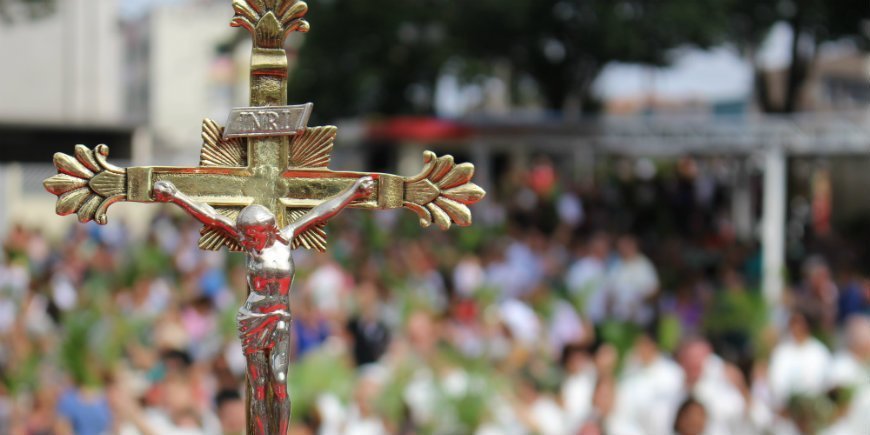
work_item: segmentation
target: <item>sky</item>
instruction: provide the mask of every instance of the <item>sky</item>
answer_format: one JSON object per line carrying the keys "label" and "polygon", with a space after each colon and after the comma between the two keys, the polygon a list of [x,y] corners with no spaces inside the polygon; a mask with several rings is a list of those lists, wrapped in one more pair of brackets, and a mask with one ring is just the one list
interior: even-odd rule
{"label": "sky", "polygon": [[613,62],[606,66],[594,85],[594,90],[597,95],[605,99],[624,99],[647,95],[652,95],[669,99],[737,100],[748,96],[752,85],[752,66],[732,47],[716,47],[709,50],[685,49],[677,51],[670,67],[657,68],[636,64]]}
{"label": "sky", "polygon": [[[704,50],[689,48],[674,50],[671,66],[657,68],[636,64],[613,62],[606,66],[594,85],[595,94],[605,99],[622,99],[648,95],[669,99],[698,99],[725,102],[747,98],[752,91],[753,75],[751,63],[732,46],[726,45]],[[771,30],[759,50],[757,62],[767,69],[785,68],[790,62],[790,46],[793,31],[784,23],[778,23]]]}

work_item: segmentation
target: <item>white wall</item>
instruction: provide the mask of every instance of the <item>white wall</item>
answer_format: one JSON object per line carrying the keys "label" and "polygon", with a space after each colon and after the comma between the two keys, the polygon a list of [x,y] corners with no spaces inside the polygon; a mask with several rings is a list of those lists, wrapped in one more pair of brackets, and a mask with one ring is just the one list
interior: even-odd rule
{"label": "white wall", "polygon": [[12,25],[0,25],[0,121],[12,122],[77,124],[112,123],[123,120],[122,48],[124,41],[117,15],[117,0],[63,0],[57,2],[57,13],[34,21],[19,21]]}
{"label": "white wall", "polygon": [[[229,27],[233,12],[228,3],[163,6],[154,10],[151,18],[150,101],[150,117],[157,141],[168,147],[199,154],[201,126],[203,117],[211,117],[223,125],[231,108],[237,102],[218,94],[224,88],[231,90],[238,79],[239,69],[232,65],[217,65],[215,49],[220,43],[230,41],[236,32],[244,31]],[[227,70],[232,77],[226,78]]]}

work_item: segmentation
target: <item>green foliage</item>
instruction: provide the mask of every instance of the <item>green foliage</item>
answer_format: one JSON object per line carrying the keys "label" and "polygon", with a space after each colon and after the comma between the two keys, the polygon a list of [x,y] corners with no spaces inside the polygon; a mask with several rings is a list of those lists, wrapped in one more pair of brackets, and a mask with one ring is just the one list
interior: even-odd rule
{"label": "green foliage", "polygon": [[[438,416],[420,428],[422,434],[439,433],[473,433],[477,427],[488,419],[493,398],[508,390],[509,382],[501,373],[493,370],[491,362],[483,358],[471,358],[463,356],[450,347],[441,346],[428,368],[417,361],[407,360],[391,371],[389,378],[377,398],[375,406],[379,413],[386,421],[397,425],[402,419],[406,410],[405,393],[412,381],[426,379],[431,382],[433,406],[433,415]],[[444,381],[452,376],[452,381]]]}
{"label": "green foliage", "polygon": [[315,409],[317,399],[323,394],[332,393],[346,404],[350,399],[355,379],[354,370],[345,359],[339,358],[328,352],[321,350],[307,354],[302,360],[292,363],[289,370],[288,388],[292,397],[292,406],[293,420],[301,421]]}
{"label": "green foliage", "polygon": [[628,61],[655,64],[666,64],[667,50],[685,44],[707,45],[719,41],[723,30],[724,13],[718,2],[699,0],[628,0],[624,1],[602,0],[517,0],[510,1],[481,0],[473,2],[457,2],[451,13],[451,34],[464,61],[488,63],[506,61],[510,66],[515,80],[531,77],[535,82],[548,107],[559,111],[570,97],[587,98],[589,87],[601,68],[609,61]]}
{"label": "green foliage", "polygon": [[[592,83],[604,65],[611,61],[637,62],[654,65],[667,64],[669,49],[689,45],[704,47],[728,41],[754,53],[774,22],[783,21],[818,43],[847,36],[867,46],[867,35],[862,29],[862,18],[870,15],[870,3],[862,0],[481,0],[466,2],[440,0],[371,1],[323,0],[310,2],[312,28],[299,55],[299,67],[292,76],[290,99],[317,101],[315,115],[324,120],[367,114],[427,114],[433,111],[433,94],[438,77],[448,71],[472,82],[496,75],[508,81],[517,104],[526,102],[523,83],[533,82],[536,92],[530,99],[543,101],[549,109],[562,110],[571,100],[590,110],[598,107],[588,94]],[[793,110],[795,96],[805,80],[810,57],[799,56],[789,75],[787,101],[779,110]],[[761,106],[773,111],[769,101]]]}
{"label": "green foliage", "polygon": [[131,286],[140,279],[160,276],[174,270],[171,257],[165,253],[153,241],[143,245],[137,245],[132,253],[129,267],[125,268],[124,281],[125,286]]}
{"label": "green foliage", "polygon": [[674,315],[665,315],[659,320],[657,334],[656,338],[660,347],[663,351],[674,353],[676,352],[683,334],[681,324],[678,318]]}
{"label": "green foliage", "polygon": [[14,397],[26,391],[32,391],[36,390],[39,383],[40,356],[35,352],[28,355],[24,363],[11,366],[9,371],[0,372],[0,381],[6,386],[13,397]]}
{"label": "green foliage", "polygon": [[92,310],[82,310],[68,313],[64,318],[63,326],[64,334],[60,352],[61,363],[77,385],[95,386],[100,384],[100,368],[97,364],[99,360],[93,351],[91,335],[99,321],[99,314]]}
{"label": "green foliage", "polygon": [[433,112],[433,94],[438,76],[447,70],[472,80],[480,76],[489,76],[506,65],[514,88],[523,80],[532,78],[548,107],[560,110],[569,98],[587,99],[589,87],[603,65],[612,60],[664,64],[668,49],[685,44],[705,45],[720,41],[726,19],[722,2],[709,0],[630,0],[615,2],[611,0],[477,0],[473,2],[455,2],[444,0],[367,1],[339,0],[310,2],[312,28],[299,55],[299,66],[291,78],[291,99],[317,101],[316,115],[327,120],[370,113],[386,115]]}
{"label": "green foliage", "polygon": [[[731,290],[726,289],[719,292],[715,295],[703,325],[706,334],[719,336],[730,333],[739,333],[749,337],[757,338],[761,335],[761,331],[767,323],[768,307],[759,291]],[[753,343],[757,346],[761,343]]]}
{"label": "green foliage", "polygon": [[454,353],[453,358],[456,369],[465,380],[464,388],[457,389],[448,389],[442,380],[437,389],[439,414],[447,418],[441,417],[437,423],[439,433],[445,433],[445,422],[448,425],[451,433],[472,433],[483,423],[488,420],[493,398],[498,397],[500,392],[506,391],[507,387],[505,380],[492,370],[491,363],[484,359],[466,358]]}
{"label": "green foliage", "polygon": [[127,345],[133,342],[142,342],[146,338],[152,325],[150,320],[141,318],[121,315],[116,308],[109,305],[111,298],[105,293],[92,298],[92,300],[105,302],[101,304],[93,303],[79,309],[65,313],[62,318],[59,357],[60,363],[76,384],[84,386],[100,386],[104,382],[104,378],[125,355]]}
{"label": "green foliage", "polygon": [[404,396],[406,388],[410,384],[415,372],[412,364],[407,362],[395,368],[390,374],[389,378],[386,383],[382,388],[375,402],[375,408],[380,416],[387,422],[398,423],[401,419],[405,411],[405,405]]}
{"label": "green foliage", "polygon": [[601,327],[600,332],[602,341],[613,345],[617,350],[620,356],[626,355],[629,351],[640,333],[640,327],[632,323],[615,321],[604,321]]}
{"label": "green foliage", "polygon": [[402,113],[431,113],[434,84],[439,72],[439,68],[452,48],[446,42],[446,29],[443,20],[444,0],[405,0],[401,1],[381,0],[320,0],[309,2],[312,31],[305,36],[305,43],[300,52],[300,62],[291,79],[290,98],[294,101],[315,101],[317,105],[312,122],[322,122],[367,113],[390,115]]}
{"label": "green foliage", "polygon": [[728,37],[751,55],[757,51],[771,26],[777,22],[785,22],[796,35],[801,35],[803,42],[810,42],[813,49],[807,50],[799,44],[797,38],[792,41],[790,63],[786,69],[784,96],[781,101],[774,101],[771,85],[763,75],[756,74],[756,93],[761,109],[766,112],[793,112],[799,109],[798,101],[821,43],[844,38],[852,39],[859,47],[867,48],[870,39],[864,23],[870,12],[870,2],[862,0],[764,0],[725,0],[728,15]]}
{"label": "green foliage", "polygon": [[867,43],[867,35],[862,29],[862,22],[870,13],[870,3],[862,0],[839,0],[835,1],[823,0],[761,0],[723,0],[728,16],[728,35],[731,40],[748,48],[759,45],[763,40],[771,26],[778,21],[783,21],[814,38],[817,43],[825,41],[847,37],[863,44]]}
{"label": "green foliage", "polygon": [[789,398],[786,408],[786,413],[796,424],[799,430],[803,433],[817,433],[833,422],[834,410],[834,404],[826,396],[814,396],[796,395]]}

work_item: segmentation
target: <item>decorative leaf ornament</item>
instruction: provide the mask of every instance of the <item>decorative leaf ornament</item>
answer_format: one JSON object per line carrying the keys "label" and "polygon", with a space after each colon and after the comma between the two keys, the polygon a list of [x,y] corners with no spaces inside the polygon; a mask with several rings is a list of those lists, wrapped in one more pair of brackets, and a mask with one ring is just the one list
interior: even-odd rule
{"label": "decorative leaf ornament", "polygon": [[127,199],[127,174],[125,169],[109,164],[106,160],[109,153],[109,146],[99,144],[93,151],[82,145],[76,145],[75,150],[75,157],[60,153],[54,154],[54,163],[60,173],[45,180],[43,184],[46,190],[57,196],[56,213],[63,216],[76,213],[80,222],[96,221],[101,224],[107,223],[106,211],[111,204]]}
{"label": "decorative leaf ornament", "polygon": [[405,179],[405,200],[403,205],[417,214],[420,218],[420,224],[424,227],[430,226],[433,221],[443,230],[449,229],[453,223],[462,226],[469,226],[472,222],[472,215],[468,206],[481,200],[485,195],[484,190],[470,181],[474,173],[474,166],[469,163],[455,164],[452,155],[446,155],[438,158],[432,151],[425,151],[424,156],[424,168],[417,176]]}
{"label": "decorative leaf ornament", "polygon": [[311,26],[303,18],[308,11],[308,6],[304,1],[292,0],[233,0],[233,7],[236,13],[231,23],[232,27],[242,27],[249,31],[254,37],[261,48],[280,48],[287,35],[294,31],[307,32]]}

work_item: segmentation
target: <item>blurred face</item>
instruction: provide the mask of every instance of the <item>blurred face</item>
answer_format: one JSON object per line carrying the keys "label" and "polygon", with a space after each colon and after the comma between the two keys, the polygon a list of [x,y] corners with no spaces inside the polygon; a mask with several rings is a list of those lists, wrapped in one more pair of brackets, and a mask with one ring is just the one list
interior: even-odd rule
{"label": "blurred face", "polygon": [[676,427],[676,431],[681,435],[699,435],[703,433],[706,426],[706,421],[707,419],[705,409],[698,402],[693,402],[682,409],[677,418]]}
{"label": "blurred face", "polygon": [[645,335],[641,335],[637,340],[635,344],[634,351],[637,358],[645,365],[650,364],[655,361],[658,355],[658,349],[656,343],[649,337]]}
{"label": "blurred face", "polygon": [[168,414],[176,416],[182,416],[195,407],[195,403],[190,386],[184,382],[180,381],[168,381],[163,386],[162,407]]}
{"label": "blurred face", "polygon": [[379,300],[378,295],[378,290],[376,286],[369,282],[367,282],[360,285],[356,292],[357,302],[361,313],[367,317],[376,317]]}
{"label": "blurred face", "polygon": [[589,354],[584,351],[578,351],[580,350],[571,352],[566,362],[566,369],[568,372],[573,374],[581,372],[586,366],[590,359]]}
{"label": "blurred face", "polygon": [[407,328],[407,334],[410,342],[415,351],[423,355],[430,355],[437,343],[438,337],[438,332],[434,323],[430,317],[424,313],[420,312],[416,312],[409,317]]}
{"label": "blurred face", "polygon": [[605,374],[610,375],[614,373],[618,360],[618,353],[615,347],[609,344],[605,344],[599,348],[595,355],[595,363],[596,369],[599,374]]}
{"label": "blurred face", "polygon": [[702,375],[705,363],[711,352],[709,345],[704,342],[694,342],[687,345],[680,354],[680,363],[684,370],[687,382],[691,385],[698,381]]}
{"label": "blurred face", "polygon": [[809,277],[810,285],[815,288],[820,288],[826,286],[830,281],[830,272],[827,266],[823,265],[815,265],[808,271]]}
{"label": "blurred face", "polygon": [[799,315],[793,315],[789,322],[789,331],[795,340],[799,342],[804,340],[809,337],[809,328],[806,320],[803,316]]}
{"label": "blurred face", "polygon": [[219,417],[223,432],[227,434],[243,434],[246,429],[246,411],[244,401],[240,400],[233,400],[222,403],[222,404],[219,410]]}
{"label": "blurred face", "polygon": [[599,237],[595,237],[590,243],[589,250],[591,255],[598,258],[603,258],[607,256],[609,249],[609,243],[606,237],[601,236]]}
{"label": "blurred face", "polygon": [[602,429],[598,423],[590,422],[586,422],[580,429],[578,435],[602,435]]}
{"label": "blurred face", "polygon": [[538,395],[538,391],[534,385],[528,380],[522,380],[517,387],[517,393],[520,400],[524,402],[529,404],[533,402],[537,399]]}
{"label": "blurred face", "polygon": [[618,249],[621,257],[626,258],[631,258],[635,257],[638,253],[638,249],[636,240],[631,237],[621,237],[618,243]]}

